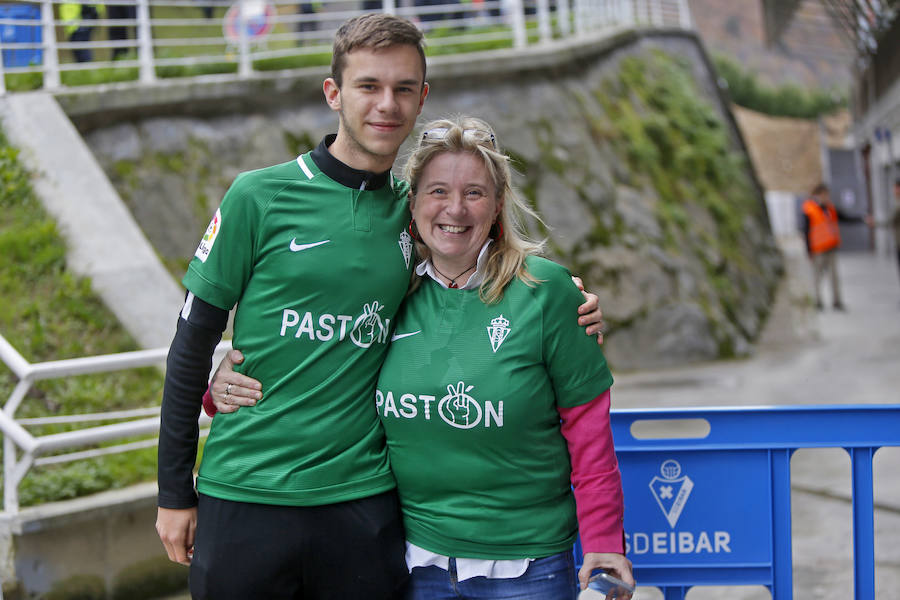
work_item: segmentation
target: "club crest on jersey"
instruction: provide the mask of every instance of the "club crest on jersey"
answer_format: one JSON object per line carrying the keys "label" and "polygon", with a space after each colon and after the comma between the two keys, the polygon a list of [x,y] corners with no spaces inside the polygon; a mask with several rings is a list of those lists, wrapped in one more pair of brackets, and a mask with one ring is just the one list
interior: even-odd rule
{"label": "club crest on jersey", "polygon": [[401,249],[407,270],[409,268],[412,255],[413,247],[412,239],[409,233],[405,230],[401,232],[398,243]]}
{"label": "club crest on jersey", "polygon": [[362,348],[367,348],[377,341],[383,343],[387,340],[388,329],[378,312],[384,307],[376,300],[369,304],[365,304],[363,312],[356,320],[350,335],[352,342]]}
{"label": "club crest on jersey", "polygon": [[510,332],[510,321],[501,315],[491,320],[490,325],[487,330],[493,352],[496,353]]}
{"label": "club crest on jersey", "polygon": [[482,420],[482,408],[469,393],[475,386],[467,386],[461,381],[454,385],[447,385],[448,394],[441,399],[438,405],[438,412],[440,416],[447,424],[460,429],[469,429],[477,425]]}
{"label": "club crest on jersey", "polygon": [[205,263],[221,228],[222,220],[221,214],[218,208],[208,226],[206,231],[195,252],[195,256]]}

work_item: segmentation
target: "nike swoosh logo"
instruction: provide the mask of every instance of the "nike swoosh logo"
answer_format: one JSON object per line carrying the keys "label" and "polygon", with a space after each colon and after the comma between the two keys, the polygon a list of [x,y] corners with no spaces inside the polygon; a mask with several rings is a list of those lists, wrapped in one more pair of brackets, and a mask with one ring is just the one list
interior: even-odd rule
{"label": "nike swoosh logo", "polygon": [[422,332],[419,330],[414,332],[401,334],[396,334],[392,335],[391,341],[393,341],[412,336]]}
{"label": "nike swoosh logo", "polygon": [[292,252],[296,252],[304,250],[324,244],[330,242],[330,240],[326,240],[318,242],[305,244],[296,244],[296,238],[291,240],[290,249]]}

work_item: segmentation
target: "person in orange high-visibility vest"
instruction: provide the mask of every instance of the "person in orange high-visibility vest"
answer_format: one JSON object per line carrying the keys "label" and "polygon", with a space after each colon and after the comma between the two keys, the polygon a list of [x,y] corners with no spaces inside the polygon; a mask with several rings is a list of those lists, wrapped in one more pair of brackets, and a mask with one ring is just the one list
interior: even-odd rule
{"label": "person in orange high-visibility vest", "polygon": [[842,300],[836,262],[836,255],[841,242],[838,221],[838,214],[830,199],[829,189],[824,183],[820,183],[813,190],[810,197],[802,205],[805,238],[809,255],[813,266],[817,309],[821,310],[823,306],[820,288],[821,281],[828,271],[831,277],[833,306],[837,310],[846,310]]}

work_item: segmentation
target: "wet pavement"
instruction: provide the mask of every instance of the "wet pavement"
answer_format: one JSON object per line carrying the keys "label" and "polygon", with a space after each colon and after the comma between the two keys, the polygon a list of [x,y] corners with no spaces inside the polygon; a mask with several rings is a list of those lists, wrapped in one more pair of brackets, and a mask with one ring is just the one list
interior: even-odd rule
{"label": "wet pavement", "polygon": [[[809,299],[811,280],[800,245],[790,241],[784,249],[789,263],[788,276],[753,357],[747,359],[671,369],[617,374],[613,392],[613,408],[635,408],[841,404],[900,404],[900,282],[895,261],[866,253],[840,254],[839,269],[847,311],[815,311]],[[841,449],[799,450],[792,459],[792,513],[794,600],[853,598],[850,470],[849,455]],[[874,460],[876,596],[878,600],[900,599],[900,448],[881,448]],[[696,588],[687,593],[687,600],[760,600],[772,597],[764,587]],[[657,589],[639,588],[635,599],[656,600],[663,597]],[[585,593],[583,599],[600,597]]]}

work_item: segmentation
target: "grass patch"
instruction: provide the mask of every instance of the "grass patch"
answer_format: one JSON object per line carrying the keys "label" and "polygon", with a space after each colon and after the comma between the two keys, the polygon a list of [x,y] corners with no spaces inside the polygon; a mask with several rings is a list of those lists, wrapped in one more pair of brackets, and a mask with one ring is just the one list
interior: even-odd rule
{"label": "grass patch", "polygon": [[[139,347],[93,292],[89,280],[75,275],[66,268],[66,248],[54,222],[45,212],[32,191],[29,175],[18,161],[18,153],[0,132],[0,332],[30,363],[135,350]],[[153,367],[118,372],[47,380],[33,385],[17,412],[18,417],[35,417],[98,412],[158,405],[162,384],[162,374]],[[20,490],[22,506],[70,498],[102,490],[155,479],[156,470],[155,448],[34,469],[23,480]],[[0,398],[7,399],[18,381],[12,372],[0,362]],[[31,429],[35,435],[65,431],[73,426],[54,425]]]}
{"label": "grass patch", "polygon": [[690,231],[692,223],[684,209],[686,202],[695,203],[704,208],[717,225],[716,237],[712,240],[723,254],[736,261],[742,261],[739,251],[744,217],[749,213],[759,216],[760,206],[750,179],[746,162],[732,147],[727,129],[713,107],[701,101],[688,66],[676,59],[661,52],[654,52],[651,59],[630,57],[623,60],[618,79],[602,86],[596,94],[606,113],[613,131],[612,139],[621,154],[627,157],[631,171],[647,178],[660,197],[657,216],[672,241],[683,238],[675,233]]}

